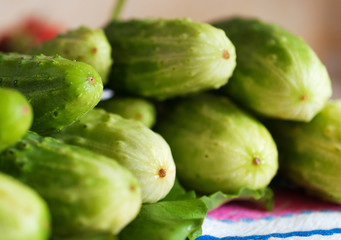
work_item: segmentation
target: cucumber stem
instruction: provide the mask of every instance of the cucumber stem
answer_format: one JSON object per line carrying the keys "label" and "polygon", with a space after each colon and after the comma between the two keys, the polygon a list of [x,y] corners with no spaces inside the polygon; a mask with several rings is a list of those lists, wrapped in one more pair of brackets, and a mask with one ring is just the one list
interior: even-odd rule
{"label": "cucumber stem", "polygon": [[112,21],[115,21],[119,19],[120,18],[123,7],[125,4],[126,0],[116,0],[116,3],[115,3],[111,18]]}

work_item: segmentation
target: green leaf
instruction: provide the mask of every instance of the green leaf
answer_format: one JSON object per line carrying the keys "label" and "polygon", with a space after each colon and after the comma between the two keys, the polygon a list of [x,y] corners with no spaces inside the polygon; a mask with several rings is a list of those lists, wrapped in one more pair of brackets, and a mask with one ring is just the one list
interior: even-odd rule
{"label": "green leaf", "polygon": [[151,204],[144,204],[137,218],[126,227],[119,235],[120,240],[142,239],[155,240],[184,240],[187,238],[193,240],[200,236],[202,231],[201,229],[203,221],[209,210],[216,208],[229,201],[236,199],[244,199],[250,201],[255,201],[268,210],[272,210],[273,200],[273,194],[270,188],[266,188],[258,190],[243,189],[236,194],[229,194],[217,192],[208,196],[204,196],[198,197],[194,191],[187,191],[176,181],[170,193],[161,201]]}
{"label": "green leaf", "polygon": [[254,201],[261,206],[270,212],[273,208],[273,193],[271,189],[269,188],[264,188],[262,189],[256,190],[246,189],[242,189],[236,194],[227,194],[219,191],[208,196],[202,196],[201,199],[205,202],[207,206],[209,211],[214,209],[232,200],[243,200]]}
{"label": "green leaf", "polygon": [[191,199],[196,199],[197,197],[195,192],[193,191],[186,191],[186,189],[182,187],[177,179],[176,179],[175,183],[171,190],[168,194],[162,201],[173,201]]}
{"label": "green leaf", "polygon": [[205,202],[201,199],[196,197],[194,191],[186,192],[177,181],[171,191],[166,198],[159,202],[151,204],[144,204],[137,218],[122,231],[119,236],[120,240],[142,239],[155,240],[183,240],[187,238],[194,239],[201,235],[201,228],[203,221],[207,214],[208,210]]}

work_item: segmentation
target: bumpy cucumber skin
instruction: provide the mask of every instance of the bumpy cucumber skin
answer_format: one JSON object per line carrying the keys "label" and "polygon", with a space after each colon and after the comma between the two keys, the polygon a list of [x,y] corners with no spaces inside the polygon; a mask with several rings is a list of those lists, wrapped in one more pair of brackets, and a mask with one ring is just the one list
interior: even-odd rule
{"label": "bumpy cucumber skin", "polygon": [[0,227],[1,239],[8,240],[48,240],[50,233],[50,216],[48,208],[43,199],[32,189],[11,177],[4,174],[0,173]]}
{"label": "bumpy cucumber skin", "polygon": [[153,203],[165,197],[171,189],[175,180],[175,167],[172,155],[169,146],[163,138],[158,134],[146,127],[141,123],[133,120],[125,119],[118,115],[109,113],[102,109],[94,109],[79,121],[58,133],[53,136],[69,144],[77,145],[102,154],[115,159],[122,165],[129,169],[138,179],[141,187],[142,195],[142,199],[144,203]]}
{"label": "bumpy cucumber skin", "polygon": [[155,130],[161,134],[170,145],[177,169],[177,176],[183,185],[202,193],[210,194],[219,191],[230,193],[238,193],[242,188],[259,189],[266,187],[275,175],[278,169],[277,148],[268,130],[258,121],[241,110],[225,97],[201,94],[190,98],[179,99],[166,105],[164,113],[157,122]]}
{"label": "bumpy cucumber skin", "polygon": [[73,123],[97,105],[103,92],[103,86],[100,75],[90,65],[65,59],[59,56],[54,57],[50,57],[42,55],[33,56],[14,54],[0,54],[0,87],[5,87],[17,89],[25,96],[33,107],[34,117],[33,124],[31,130],[35,131],[43,135],[59,130]]}
{"label": "bumpy cucumber skin", "polygon": [[50,56],[59,55],[67,59],[81,61],[90,64],[100,75],[102,79],[103,84],[107,83],[108,76],[112,66],[113,62],[111,55],[111,47],[109,43],[103,30],[101,29],[91,29],[87,27],[83,26],[73,30],[72,30],[64,34],[59,35],[55,38],[51,40],[46,42],[39,46],[29,51],[29,54],[42,54]]}
{"label": "bumpy cucumber skin", "polygon": [[135,218],[141,208],[141,196],[139,184],[134,176],[126,169],[120,165],[114,160],[75,146],[69,146],[49,137],[43,138],[29,131],[20,142],[4,151],[0,155],[0,170],[17,178],[37,191],[46,201],[51,212],[52,220],[52,231],[55,236],[66,236],[107,233],[116,234],[133,219]]}
{"label": "bumpy cucumber skin", "polygon": [[139,121],[149,128],[152,128],[155,123],[156,119],[156,111],[155,107],[152,102],[148,101],[147,99],[132,97],[124,97],[115,97],[111,99],[105,101],[101,101],[97,106],[98,108],[102,108],[109,112],[117,114],[125,118],[134,120]]}
{"label": "bumpy cucumber skin", "polygon": [[208,24],[195,22],[188,19],[146,19],[144,20],[133,20],[120,22],[116,21],[112,22],[105,27],[105,31],[113,50],[112,54],[115,62],[109,81],[109,86],[118,91],[124,91],[140,96],[153,98],[161,100],[173,97],[210,89],[216,89],[227,83],[235,67],[235,50],[233,45],[222,30],[215,28]]}
{"label": "bumpy cucumber skin", "polygon": [[341,176],[341,100],[329,100],[323,110],[314,117],[312,121],[308,123],[304,123],[281,121],[267,121],[268,127],[273,135],[278,146],[279,152],[280,168],[279,172],[291,180],[298,185],[303,187],[311,194],[317,197],[340,204],[341,202],[341,185],[340,187]]}
{"label": "bumpy cucumber skin", "polygon": [[5,88],[0,88],[0,152],[7,147],[15,143],[28,131],[31,126],[33,118],[33,114],[32,107],[24,96],[19,92],[17,90]]}
{"label": "bumpy cucumber skin", "polygon": [[309,121],[320,111],[331,96],[332,92],[330,79],[326,69],[312,49],[299,37],[274,24],[267,23],[254,19],[231,18],[232,19],[212,24],[217,27],[223,29],[236,47],[237,56],[237,66],[231,79],[228,84],[223,89],[224,92],[245,106],[260,114],[268,117],[293,120],[305,121]]}

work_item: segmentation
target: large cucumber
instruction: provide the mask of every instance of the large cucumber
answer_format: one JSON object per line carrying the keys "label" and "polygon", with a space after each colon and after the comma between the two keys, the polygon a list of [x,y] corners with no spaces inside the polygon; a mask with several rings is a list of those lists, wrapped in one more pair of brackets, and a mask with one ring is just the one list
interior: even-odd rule
{"label": "large cucumber", "polygon": [[50,234],[50,216],[48,208],[44,200],[33,190],[27,186],[7,175],[0,173],[0,239],[5,240],[47,240]]}
{"label": "large cucumber", "polygon": [[79,119],[85,113],[92,109],[99,101],[103,91],[103,86],[100,75],[90,65],[65,59],[61,57],[50,57],[42,55],[33,56],[14,54],[0,54],[0,87],[5,87],[14,88],[18,90],[26,96],[33,108],[34,112],[34,121],[31,129],[42,134],[46,134],[50,132],[57,131]]}
{"label": "large cucumber", "polygon": [[28,102],[26,98],[19,92],[15,90],[11,89],[4,88],[0,88],[0,152],[4,149],[17,141],[28,131],[31,126],[33,118],[33,114],[31,106]]}
{"label": "large cucumber", "polygon": [[282,121],[268,121],[267,124],[278,146],[280,165],[280,173],[288,178],[311,194],[320,198],[341,204],[341,120],[341,99],[337,100],[330,100],[326,105],[321,112],[317,114],[311,122],[305,123]]}
{"label": "large cucumber", "polygon": [[184,186],[208,194],[220,191],[234,194],[244,188],[256,190],[266,187],[275,175],[278,167],[276,146],[268,130],[258,121],[240,109],[225,97],[200,94],[189,98],[178,99],[166,105],[164,112],[157,122],[156,129],[170,145],[176,166],[178,178]]}
{"label": "large cucumber", "polygon": [[175,179],[175,167],[172,155],[169,146],[162,137],[145,126],[141,123],[133,120],[125,119],[118,115],[114,114],[108,113],[102,109],[94,109],[79,121],[58,133],[53,136],[69,144],[77,145],[116,159],[119,163],[128,168],[138,179],[141,187],[143,202],[148,203],[156,202],[166,196],[173,186]]}
{"label": "large cucumber", "polygon": [[126,169],[120,165],[114,160],[78,147],[66,145],[55,139],[47,137],[43,138],[29,131],[20,142],[0,153],[0,170],[14,176],[33,188],[46,200],[52,215],[52,231],[54,235],[63,236],[86,236],[87,234],[106,233],[116,234],[137,215],[141,206],[141,196],[139,184],[134,176]]}
{"label": "large cucumber", "polygon": [[55,38],[51,40],[46,42],[39,46],[30,50],[29,53],[32,54],[42,54],[51,56],[55,55],[59,55],[68,59],[73,60],[81,61],[90,64],[100,75],[104,84],[106,83],[111,67],[113,61],[111,55],[111,47],[102,29],[91,29],[87,27],[83,26],[73,30],[72,30],[64,34],[59,35]]}
{"label": "large cucumber", "polygon": [[130,92],[137,95],[159,99],[164,99],[177,96],[209,89],[216,89],[227,83],[235,66],[235,60],[236,56],[234,47],[223,31],[208,24],[191,21],[190,19],[147,19],[143,20],[114,21],[104,28],[113,50],[112,53],[115,60],[111,76],[109,80],[109,84],[114,90]]}
{"label": "large cucumber", "polygon": [[228,85],[222,89],[223,91],[245,106],[260,114],[273,118],[286,119],[304,121],[310,121],[323,107],[332,94],[330,79],[326,69],[312,49],[299,37],[276,25],[253,19],[232,18],[232,19],[216,23],[213,25],[224,30],[236,47],[237,56],[237,66],[231,79]]}
{"label": "large cucumber", "polygon": [[153,126],[156,120],[156,111],[155,107],[152,102],[147,100],[148,99],[133,97],[116,96],[113,98],[105,101],[101,101],[97,106],[98,108],[102,108],[109,112],[117,114],[125,118],[134,120],[139,121],[149,128]]}

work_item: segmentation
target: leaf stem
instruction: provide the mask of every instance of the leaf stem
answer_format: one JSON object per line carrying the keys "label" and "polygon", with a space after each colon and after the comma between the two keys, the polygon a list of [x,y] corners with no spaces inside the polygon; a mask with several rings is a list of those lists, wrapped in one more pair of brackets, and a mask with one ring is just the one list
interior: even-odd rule
{"label": "leaf stem", "polygon": [[125,5],[126,1],[127,0],[116,0],[112,14],[111,19],[113,21],[119,20],[120,17],[122,12],[123,6]]}

